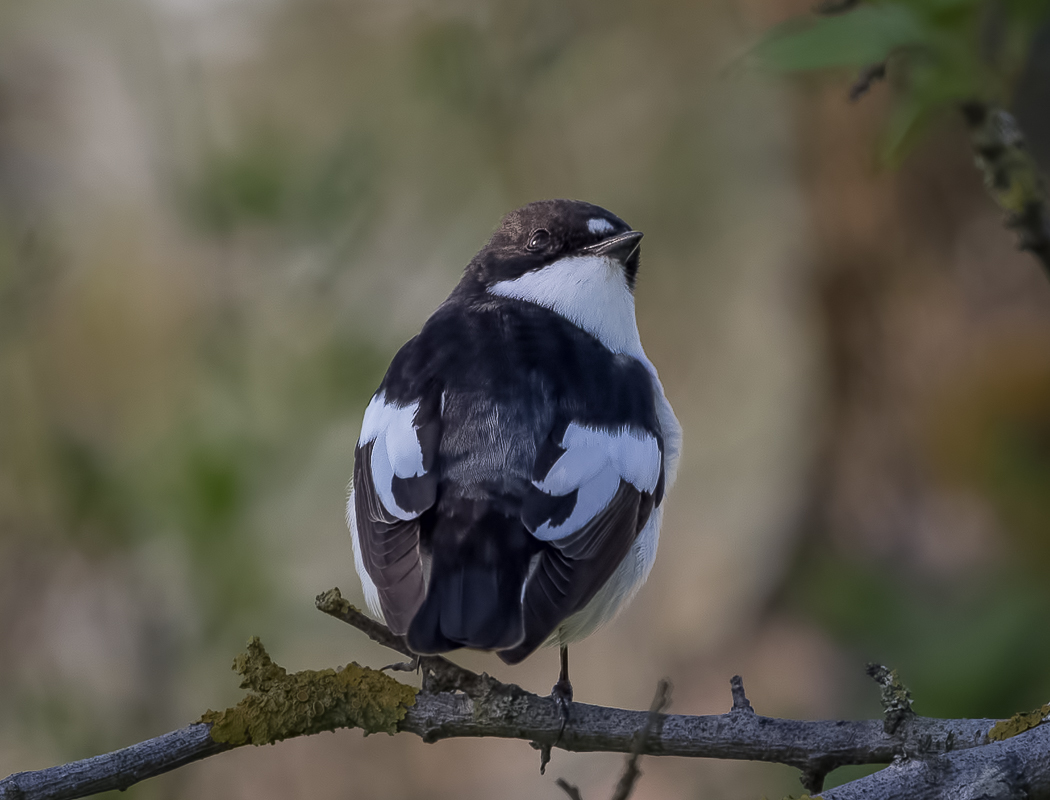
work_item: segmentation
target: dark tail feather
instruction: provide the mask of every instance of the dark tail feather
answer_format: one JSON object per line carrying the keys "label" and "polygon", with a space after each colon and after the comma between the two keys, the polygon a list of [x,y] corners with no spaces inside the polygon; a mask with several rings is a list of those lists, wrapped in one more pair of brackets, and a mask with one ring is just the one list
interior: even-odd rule
{"label": "dark tail feather", "polygon": [[488,565],[468,565],[433,571],[424,602],[410,624],[407,635],[407,643],[413,652],[424,654],[440,653],[462,647],[486,650],[505,649],[519,643],[524,634],[521,601],[522,576],[519,569],[504,570]]}

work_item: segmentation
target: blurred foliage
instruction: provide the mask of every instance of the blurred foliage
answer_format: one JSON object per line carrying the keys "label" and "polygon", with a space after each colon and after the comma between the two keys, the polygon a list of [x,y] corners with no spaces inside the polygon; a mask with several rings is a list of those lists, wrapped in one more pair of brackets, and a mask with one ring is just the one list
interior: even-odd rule
{"label": "blurred foliage", "polygon": [[825,547],[806,553],[793,580],[789,603],[815,620],[863,660],[892,665],[912,692],[916,712],[928,716],[957,717],[1005,717],[1050,695],[1050,678],[1044,667],[1050,655],[1050,644],[1042,633],[1050,624],[1050,592],[1043,569],[1036,565],[1003,573],[994,567],[966,582],[942,580],[926,575],[911,575],[894,563],[864,563]]}
{"label": "blurred foliage", "polygon": [[83,546],[106,548],[128,546],[133,535],[140,527],[136,525],[134,503],[137,492],[128,483],[127,477],[119,473],[112,461],[112,454],[67,432],[56,431],[54,435],[54,460],[59,484],[58,495],[64,501],[66,521],[63,528]]}
{"label": "blurred foliage", "polygon": [[1008,107],[1015,86],[1027,62],[1032,43],[1040,28],[1050,19],[1049,0],[871,0],[841,13],[790,20],[771,30],[750,54],[757,64],[776,71],[795,72],[847,67],[860,68],[886,61],[895,84],[893,106],[880,149],[882,160],[893,165],[901,161],[936,116],[971,99]]}
{"label": "blurred foliage", "polygon": [[485,37],[476,26],[466,21],[453,20],[428,26],[419,33],[415,48],[414,72],[417,85],[421,92],[439,99],[451,109],[465,114],[478,114],[489,110],[500,90],[501,84],[498,80],[488,55]]}
{"label": "blurred foliage", "polygon": [[256,137],[251,137],[245,145],[231,151],[214,153],[205,159],[201,178],[190,194],[189,202],[191,213],[203,229],[225,234],[242,224],[265,224],[277,221],[286,207],[291,180],[290,155],[285,144],[273,135],[262,134]]}
{"label": "blurred foliage", "polygon": [[380,167],[377,148],[371,134],[350,129],[333,145],[315,154],[296,152],[286,136],[269,129],[248,133],[238,147],[210,152],[202,158],[197,177],[182,192],[183,206],[189,219],[204,233],[226,235],[242,228],[284,227],[310,237],[324,236],[336,228],[353,226],[359,233],[375,212],[375,196]]}
{"label": "blurred foliage", "polygon": [[1010,344],[1001,345],[994,355],[975,362],[936,396],[929,409],[928,444],[930,464],[941,480],[986,498],[1011,534],[1012,541],[1023,564],[1041,564],[1050,562],[1050,538],[1047,534],[1050,521],[1050,355],[1037,344]]}

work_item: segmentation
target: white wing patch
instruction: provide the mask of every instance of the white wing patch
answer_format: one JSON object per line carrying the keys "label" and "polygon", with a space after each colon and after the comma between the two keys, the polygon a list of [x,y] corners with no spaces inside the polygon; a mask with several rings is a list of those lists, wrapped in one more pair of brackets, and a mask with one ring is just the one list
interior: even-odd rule
{"label": "white wing patch", "polygon": [[513,280],[499,282],[489,287],[488,292],[495,295],[527,301],[550,309],[595,337],[613,353],[622,353],[645,360],[636,323],[634,297],[627,285],[622,266],[616,261],[603,256],[590,255],[566,257],[535,271],[528,272]]}
{"label": "white wing patch", "polygon": [[384,393],[380,392],[375,395],[365,411],[358,447],[374,441],[370,465],[376,492],[383,506],[394,516],[403,520],[410,520],[419,516],[417,512],[405,511],[395,502],[392,491],[392,481],[394,476],[401,478],[417,477],[424,474],[423,455],[414,421],[419,405],[415,403],[401,407],[386,403]]}
{"label": "white wing patch", "polygon": [[596,217],[589,220],[587,224],[588,230],[592,233],[598,235],[614,231],[614,227],[607,219]]}
{"label": "white wing patch", "polygon": [[661,464],[659,446],[655,437],[645,432],[624,428],[614,432],[569,423],[561,444],[566,451],[554,464],[543,480],[533,482],[536,488],[550,495],[563,496],[577,489],[576,503],[568,518],[558,526],[552,526],[548,520],[533,533],[539,539],[546,541],[557,540],[578,530],[604,509],[616,493],[622,478],[640,491],[653,493],[658,483]]}

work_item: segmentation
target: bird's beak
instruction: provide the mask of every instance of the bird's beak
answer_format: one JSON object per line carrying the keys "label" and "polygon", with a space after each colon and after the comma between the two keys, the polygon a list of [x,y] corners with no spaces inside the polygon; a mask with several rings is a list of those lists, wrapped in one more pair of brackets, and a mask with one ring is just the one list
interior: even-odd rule
{"label": "bird's beak", "polygon": [[628,232],[611,237],[584,248],[583,253],[606,256],[624,262],[631,257],[640,245],[640,241],[644,234],[639,231],[628,231]]}

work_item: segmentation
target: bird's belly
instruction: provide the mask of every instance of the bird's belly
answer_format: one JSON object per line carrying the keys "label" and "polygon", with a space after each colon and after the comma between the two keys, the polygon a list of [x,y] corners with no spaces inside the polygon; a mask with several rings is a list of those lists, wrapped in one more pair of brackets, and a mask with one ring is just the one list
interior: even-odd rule
{"label": "bird's belly", "polygon": [[615,617],[631,600],[647,579],[655,560],[663,511],[662,507],[654,510],[646,524],[638,535],[628,553],[612,576],[585,607],[563,621],[545,643],[546,646],[565,645],[584,639]]}

